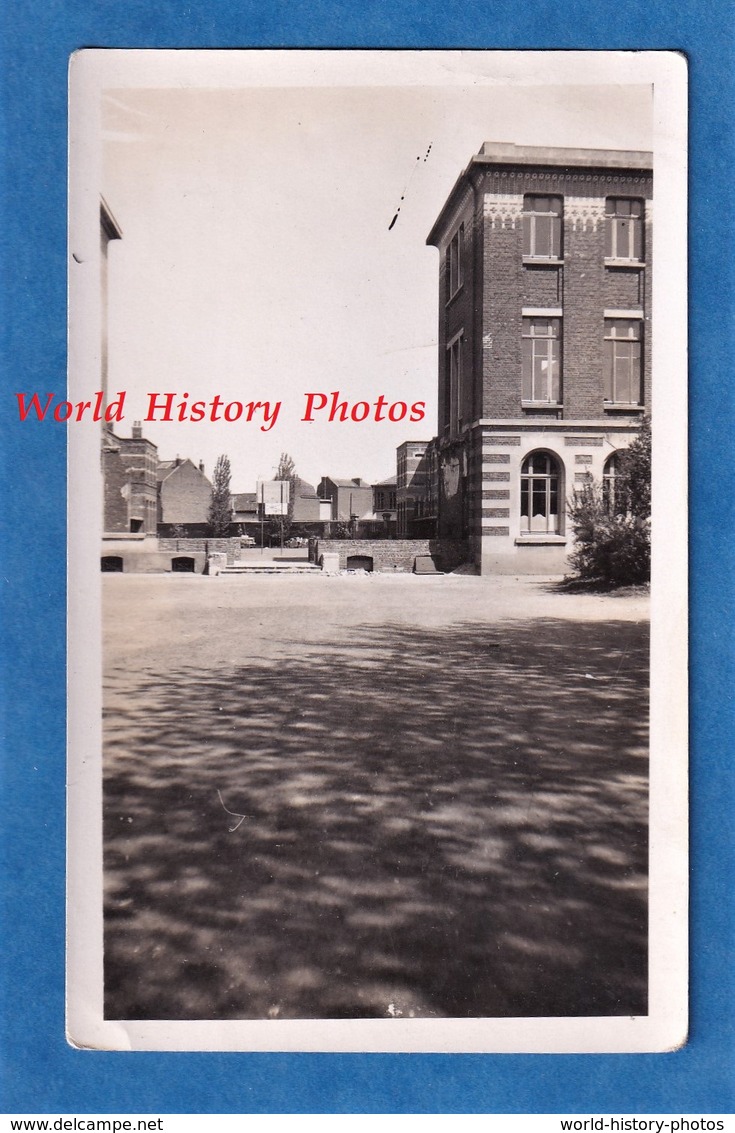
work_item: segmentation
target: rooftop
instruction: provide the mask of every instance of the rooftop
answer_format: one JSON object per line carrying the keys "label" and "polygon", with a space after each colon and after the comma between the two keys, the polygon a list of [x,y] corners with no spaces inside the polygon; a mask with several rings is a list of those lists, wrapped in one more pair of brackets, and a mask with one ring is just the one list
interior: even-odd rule
{"label": "rooftop", "polygon": [[618,170],[652,172],[653,156],[650,151],[572,148],[517,145],[511,142],[494,142],[488,141],[483,143],[478,154],[474,155],[455,183],[426,241],[430,245],[436,244],[444,219],[457,200],[474,170],[480,170],[495,166],[508,168],[541,167],[563,170],[585,169],[605,171]]}
{"label": "rooftop", "polygon": [[325,476],[323,479],[330,481],[334,486],[345,488],[369,488],[372,486],[367,482],[359,477],[351,479],[342,479]]}
{"label": "rooftop", "polygon": [[257,511],[257,497],[256,493],[234,493],[231,498],[232,506],[236,511]]}
{"label": "rooftop", "polygon": [[651,151],[639,151],[554,147],[534,146],[523,146],[507,142],[484,142],[479,153],[472,158],[470,164],[552,165],[566,167],[582,167],[635,169],[652,169],[652,155]]}

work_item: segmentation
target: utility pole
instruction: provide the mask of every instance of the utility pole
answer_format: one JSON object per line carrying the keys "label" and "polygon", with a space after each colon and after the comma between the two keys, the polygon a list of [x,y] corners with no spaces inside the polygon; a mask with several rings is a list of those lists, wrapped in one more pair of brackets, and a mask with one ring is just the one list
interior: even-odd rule
{"label": "utility pole", "polygon": [[264,517],[265,513],[264,496],[264,483],[261,479],[261,498],[260,509],[261,531],[261,557],[263,556],[264,550]]}
{"label": "utility pole", "polygon": [[284,483],[281,479],[280,486],[280,542],[281,558],[283,555],[283,548],[284,550],[283,541],[284,537],[283,510],[283,503]]}

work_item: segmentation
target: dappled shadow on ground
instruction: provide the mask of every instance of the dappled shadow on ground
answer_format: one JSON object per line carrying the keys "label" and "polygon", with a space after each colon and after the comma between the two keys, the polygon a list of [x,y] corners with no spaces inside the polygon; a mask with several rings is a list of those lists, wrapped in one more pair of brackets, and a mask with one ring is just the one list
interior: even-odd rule
{"label": "dappled shadow on ground", "polygon": [[306,646],[293,658],[201,672],[189,662],[176,670],[107,673],[105,741],[106,1011],[107,1018],[435,1017],[646,1014],[646,878],[648,650],[646,628],[627,622],[589,624],[552,619],[484,627],[457,625],[440,633],[403,626],[368,627],[333,647]]}
{"label": "dappled shadow on ground", "polygon": [[559,593],[575,595],[594,594],[602,594],[613,597],[635,597],[646,596],[650,594],[650,583],[616,583],[601,579],[587,579],[576,576],[565,576],[560,579],[555,579],[540,586],[541,590],[547,593]]}

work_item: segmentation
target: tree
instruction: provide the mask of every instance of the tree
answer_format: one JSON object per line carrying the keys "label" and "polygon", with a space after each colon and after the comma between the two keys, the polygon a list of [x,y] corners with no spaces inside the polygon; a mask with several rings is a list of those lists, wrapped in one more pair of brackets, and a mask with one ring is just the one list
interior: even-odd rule
{"label": "tree", "polygon": [[297,494],[299,479],[295,469],[295,463],[288,453],[281,453],[274,480],[289,482],[289,496],[287,514],[277,518],[272,527],[272,532],[287,538],[293,523],[295,500]]}
{"label": "tree", "polygon": [[616,482],[616,511],[625,512],[642,519],[649,519],[651,512],[651,454],[652,446],[650,418],[646,417],[642,422],[640,432],[629,448],[620,454],[620,468],[617,480],[620,484],[619,489]]}
{"label": "tree", "polygon": [[229,458],[223,454],[218,457],[214,468],[211,498],[208,515],[208,521],[212,537],[224,537],[228,536],[231,519],[231,495],[230,490],[231,470]]}
{"label": "tree", "polygon": [[615,585],[639,583],[650,580],[651,444],[651,421],[645,420],[635,441],[621,455],[613,492],[605,492],[601,485],[591,480],[571,498],[568,505],[576,542],[571,562],[577,574],[584,580],[596,580]]}

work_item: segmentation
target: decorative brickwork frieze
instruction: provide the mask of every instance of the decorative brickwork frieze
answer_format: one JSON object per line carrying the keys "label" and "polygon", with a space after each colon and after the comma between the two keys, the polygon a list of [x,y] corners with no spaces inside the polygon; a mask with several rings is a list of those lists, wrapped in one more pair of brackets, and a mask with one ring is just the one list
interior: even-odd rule
{"label": "decorative brickwork frieze", "polygon": [[508,228],[513,229],[521,222],[523,213],[523,194],[484,193],[484,215],[488,219],[491,229],[497,229]]}
{"label": "decorative brickwork frieze", "polygon": [[592,454],[575,454],[575,464],[580,465],[584,465],[592,463],[593,459]]}
{"label": "decorative brickwork frieze", "polygon": [[488,453],[484,455],[484,462],[487,464],[506,464],[510,463],[510,455],[505,453]]}
{"label": "decorative brickwork frieze", "polygon": [[565,436],[564,440],[565,446],[586,447],[602,447],[603,443],[603,437]]}
{"label": "decorative brickwork frieze", "polygon": [[510,481],[510,472],[483,472],[482,479],[485,482],[506,482]]}
{"label": "decorative brickwork frieze", "polygon": [[570,226],[574,232],[581,231],[597,232],[604,221],[605,213],[605,198],[567,196],[564,200],[564,217],[565,225]]}

